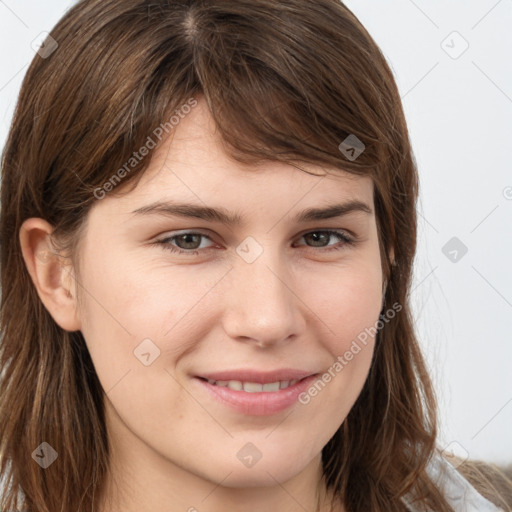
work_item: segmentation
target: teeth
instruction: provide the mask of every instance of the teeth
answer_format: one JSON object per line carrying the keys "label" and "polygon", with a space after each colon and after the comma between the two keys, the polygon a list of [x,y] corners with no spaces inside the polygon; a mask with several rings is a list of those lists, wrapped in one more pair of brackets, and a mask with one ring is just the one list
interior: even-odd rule
{"label": "teeth", "polygon": [[238,381],[228,381],[227,387],[228,387],[231,389],[239,391],[243,389],[243,386],[242,382]]}
{"label": "teeth", "polygon": [[264,384],[249,382],[245,382],[233,380],[227,381],[216,381],[208,378],[208,383],[223,387],[227,387],[234,390],[252,393],[257,392],[276,392],[281,389],[285,389],[297,383],[298,379],[279,381]]}
{"label": "teeth", "polygon": [[256,392],[262,392],[264,389],[264,385],[257,383],[245,382],[244,381],[243,386],[244,391],[251,393]]}
{"label": "teeth", "polygon": [[274,392],[279,391],[280,387],[280,382],[278,381],[274,383],[267,383],[263,384],[262,389],[263,387],[263,391],[270,392]]}

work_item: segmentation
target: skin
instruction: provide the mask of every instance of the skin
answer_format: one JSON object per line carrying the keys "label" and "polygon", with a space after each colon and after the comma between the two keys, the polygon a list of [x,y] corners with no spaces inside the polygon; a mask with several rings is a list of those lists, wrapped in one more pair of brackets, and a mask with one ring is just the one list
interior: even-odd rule
{"label": "skin", "polygon": [[[80,276],[58,256],[41,258],[49,249],[52,226],[40,218],[26,219],[19,234],[24,260],[42,302],[60,327],[83,334],[105,394],[107,427],[112,448],[112,469],[102,500],[101,512],[180,511],[218,512],[235,509],[239,512],[316,510],[316,493],[321,492],[321,450],[343,422],[357,398],[368,374],[375,340],[369,337],[367,345],[306,406],[298,402],[283,412],[265,416],[245,415],[211,399],[192,377],[202,372],[238,368],[266,370],[288,367],[324,373],[364,329],[375,324],[381,310],[383,284],[371,179],[310,165],[311,176],[290,165],[271,162],[252,167],[243,166],[225,155],[203,99],[174,129],[173,136],[155,150],[154,159],[136,189],[119,198],[110,194],[93,205],[80,249]],[[229,227],[213,221],[130,213],[157,200],[170,199],[223,208],[241,215],[245,224]],[[303,209],[358,199],[370,205],[372,213],[354,212],[342,217],[297,224],[292,218]],[[207,237],[167,241],[176,248],[198,248],[198,254],[177,254],[151,242],[174,235],[181,230],[199,231]],[[133,353],[146,337],[157,346],[161,354],[147,367]],[[235,250],[250,235],[264,251],[250,264]],[[247,468],[235,455],[249,441],[263,454],[254,466]],[[335,236],[314,239],[310,233],[335,229],[357,237],[357,244],[350,246]],[[77,306],[77,294],[82,293],[83,309]],[[341,250],[325,251],[337,245]],[[329,510],[322,500],[321,510]]]}

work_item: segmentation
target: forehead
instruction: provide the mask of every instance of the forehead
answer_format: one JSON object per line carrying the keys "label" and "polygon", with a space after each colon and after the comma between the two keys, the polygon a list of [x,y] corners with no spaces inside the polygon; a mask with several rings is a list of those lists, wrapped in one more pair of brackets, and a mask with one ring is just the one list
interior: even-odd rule
{"label": "forehead", "polygon": [[[302,162],[289,163],[266,161],[250,165],[241,163],[233,159],[225,152],[223,143],[205,101],[200,99],[195,107],[188,113],[153,152],[151,163],[135,188],[119,197],[107,197],[101,201],[105,207],[111,200],[115,201],[115,208],[126,213],[133,211],[133,205],[143,206],[150,200],[183,199],[206,205],[223,204],[239,211],[256,207],[274,210],[291,210],[296,205],[302,209],[314,205],[358,199],[373,207],[373,183],[370,177],[354,175],[345,171]],[[122,190],[122,182],[117,189]]]}

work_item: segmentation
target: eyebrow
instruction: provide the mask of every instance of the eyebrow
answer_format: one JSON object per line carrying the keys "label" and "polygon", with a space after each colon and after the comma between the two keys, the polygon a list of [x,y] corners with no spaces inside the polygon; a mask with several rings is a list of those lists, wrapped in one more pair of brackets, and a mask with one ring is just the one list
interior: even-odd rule
{"label": "eyebrow", "polygon": [[[130,213],[136,215],[156,215],[172,217],[176,216],[189,218],[200,219],[204,221],[217,222],[230,226],[238,226],[242,224],[243,218],[240,214],[232,213],[223,208],[215,208],[188,203],[181,203],[170,201],[157,201],[146,206],[140,207]],[[325,207],[305,209],[295,217],[295,221],[299,223],[301,222],[316,221],[334,218],[341,217],[353,212],[364,212],[368,214],[373,214],[372,209],[364,202],[357,200],[353,200],[348,202],[329,205]]]}

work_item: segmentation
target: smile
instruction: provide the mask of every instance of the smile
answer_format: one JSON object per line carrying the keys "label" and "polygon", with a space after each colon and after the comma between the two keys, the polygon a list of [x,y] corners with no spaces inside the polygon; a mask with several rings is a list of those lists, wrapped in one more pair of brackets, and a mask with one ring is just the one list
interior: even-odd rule
{"label": "smile", "polygon": [[286,380],[262,384],[253,382],[244,382],[237,380],[231,380],[227,381],[207,379],[210,384],[223,387],[227,387],[230,389],[238,391],[244,391],[249,393],[264,392],[276,392],[287,388],[297,383],[300,379]]}
{"label": "smile", "polygon": [[250,381],[232,380],[215,380],[210,378],[196,377],[193,381],[200,385],[202,392],[226,407],[241,414],[251,416],[260,416],[277,414],[297,404],[299,395],[307,389],[318,378],[318,374],[297,379],[273,381],[264,383],[258,383]]}

